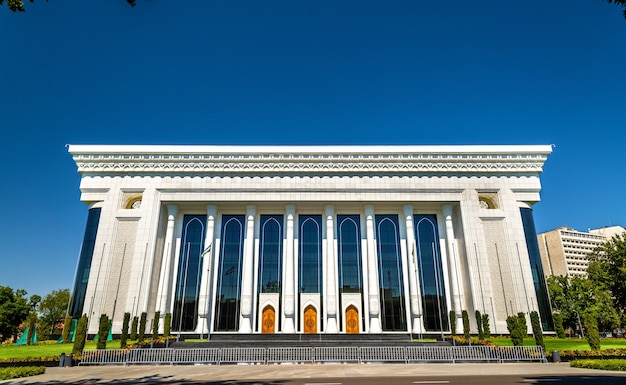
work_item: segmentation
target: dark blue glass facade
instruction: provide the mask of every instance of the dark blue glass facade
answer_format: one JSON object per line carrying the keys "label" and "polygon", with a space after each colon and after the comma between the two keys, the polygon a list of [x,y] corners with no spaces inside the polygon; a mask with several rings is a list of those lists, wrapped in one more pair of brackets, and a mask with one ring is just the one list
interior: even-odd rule
{"label": "dark blue glass facade", "polygon": [[244,243],[244,229],[245,219],[244,215],[224,215],[222,218],[222,230],[221,228],[222,240],[220,250],[216,302],[215,331],[237,331],[239,327],[239,321],[241,294],[241,284]]}
{"label": "dark blue glass facade", "polygon": [[535,227],[532,209],[528,208],[520,208],[521,216],[531,268],[533,282],[538,303],[538,309],[540,316],[543,330],[554,330],[554,326],[552,320],[547,287],[544,276]]}
{"label": "dark blue glass facade", "polygon": [[383,331],[407,331],[405,305],[405,299],[400,246],[398,219],[397,215],[375,215],[376,227],[376,234],[378,258],[382,327]]}
{"label": "dark blue glass facade", "polygon": [[435,215],[414,215],[415,237],[417,250],[410,253],[417,253],[418,275],[422,298],[424,327],[428,331],[444,331],[448,329],[448,314],[446,302],[445,287],[443,277],[442,264],[436,218]]}
{"label": "dark blue glass facade", "polygon": [[260,224],[260,241],[258,283],[258,293],[280,293],[282,285],[282,257],[283,235],[283,215],[261,215]]}
{"label": "dark blue glass facade", "polygon": [[299,215],[299,293],[322,293],[322,215]]}
{"label": "dark blue glass facade", "polygon": [[198,302],[202,265],[201,256],[204,246],[206,215],[185,215],[183,221],[183,229],[181,242],[177,275],[174,308],[172,316],[172,324],[173,330],[180,331],[193,331],[196,327],[198,315]]}
{"label": "dark blue glass facade", "polygon": [[77,268],[72,297],[69,309],[69,314],[74,318],[78,318],[82,316],[86,292],[95,245],[101,211],[101,208],[93,208],[88,210],[88,216],[84,236]]}
{"label": "dark blue glass facade", "polygon": [[[339,274],[338,274],[340,295],[344,293],[358,293],[363,294],[362,259],[360,219],[360,215],[337,215],[337,237],[338,249],[337,253]],[[361,315],[361,325],[365,325],[365,314],[363,311]],[[340,312],[339,316],[341,324],[344,315]],[[360,303],[363,309],[363,296]]]}

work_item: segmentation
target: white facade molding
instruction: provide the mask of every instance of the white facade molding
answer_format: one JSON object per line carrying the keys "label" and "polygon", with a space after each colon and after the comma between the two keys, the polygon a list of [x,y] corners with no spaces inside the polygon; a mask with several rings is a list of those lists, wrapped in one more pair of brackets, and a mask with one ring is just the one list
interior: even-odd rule
{"label": "white facade molding", "polygon": [[70,145],[69,149],[81,174],[164,174],[287,174],[316,175],[330,173],[382,174],[391,173],[422,174],[490,174],[497,173],[534,174],[541,173],[543,165],[552,149],[550,145],[526,146],[322,146],[318,147],[294,146],[144,146]]}

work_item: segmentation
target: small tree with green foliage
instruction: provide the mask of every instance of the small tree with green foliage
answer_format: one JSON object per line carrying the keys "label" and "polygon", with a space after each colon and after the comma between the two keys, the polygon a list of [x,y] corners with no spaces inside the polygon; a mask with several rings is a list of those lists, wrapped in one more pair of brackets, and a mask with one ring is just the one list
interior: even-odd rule
{"label": "small tree with green foliage", "polygon": [[145,339],[145,335],[147,320],[147,313],[142,311],[139,324],[138,337],[138,341],[142,341]]}
{"label": "small tree with green foliage", "polygon": [[130,337],[130,340],[134,340],[133,341],[137,340],[138,334],[138,317],[136,316],[134,316],[132,321]]}
{"label": "small tree with green foliage", "polygon": [[521,332],[521,326],[520,317],[513,315],[515,316],[509,316],[506,320],[507,324],[507,328],[509,332],[512,342],[514,346],[523,346],[523,335]]}
{"label": "small tree with green foliage", "polygon": [[28,317],[28,328],[27,335],[26,339],[27,345],[31,345],[33,343],[34,335],[35,337],[36,325],[37,317],[36,313],[31,313]]}
{"label": "small tree with green foliage", "polygon": [[477,326],[478,334],[478,339],[480,340],[484,340],[485,338],[483,330],[482,319],[482,317],[480,311],[476,310],[475,313],[476,322]]}
{"label": "small tree with green foliage", "polygon": [[462,320],[463,324],[464,338],[468,340],[469,341],[471,337],[470,332],[470,322],[468,313],[465,309],[462,312]]}
{"label": "small tree with green foliage", "polygon": [[528,335],[528,330],[526,318],[524,313],[520,311],[517,315],[517,316],[519,320],[520,335],[524,338]]}
{"label": "small tree with green foliage", "polygon": [[153,323],[152,328],[152,338],[153,340],[158,338],[159,333],[158,333],[160,317],[160,312],[158,311],[156,311],[154,315]]}
{"label": "small tree with green foliage", "polygon": [[531,324],[536,345],[542,347],[545,351],[545,346],[543,337],[543,333],[540,322],[539,315],[536,311],[532,311],[530,314]]}
{"label": "small tree with green foliage", "polygon": [[553,318],[553,321],[557,337],[562,339],[565,338],[565,332],[563,324],[563,319],[560,313],[556,312],[552,314]]}
{"label": "small tree with green foliage", "polygon": [[449,317],[451,333],[452,336],[456,336],[456,323],[457,325],[456,313],[454,310],[450,310],[449,313]]}
{"label": "small tree with green foliage", "polygon": [[98,338],[97,345],[97,349],[106,349],[106,343],[108,335],[110,323],[108,318],[106,314],[102,314],[99,321]]}
{"label": "small tree with green foliage", "polygon": [[491,337],[491,334],[489,320],[489,315],[487,314],[483,314],[482,316],[483,332],[484,336],[486,339]]}
{"label": "small tree with green foliage", "polygon": [[85,313],[78,321],[77,326],[75,331],[75,335],[72,353],[74,355],[80,355],[84,348],[86,340],[87,330],[88,318]]}
{"label": "small tree with green foliage", "polygon": [[73,320],[72,316],[66,316],[64,320],[64,325],[62,335],[62,341],[63,343],[67,343],[71,342],[70,340],[70,336],[72,321]]}
{"label": "small tree with green foliage", "polygon": [[171,317],[173,316],[169,312],[165,314],[164,319],[164,334],[163,332],[164,337],[168,337],[170,336],[171,328]]}
{"label": "small tree with green foliage", "polygon": [[600,350],[601,348],[600,336],[599,333],[597,320],[594,314],[590,313],[584,313],[582,317],[585,330],[585,336],[589,345],[592,350]]}
{"label": "small tree with green foliage", "polygon": [[120,348],[124,348],[126,347],[129,333],[130,313],[126,312],[127,313],[124,313],[122,329],[120,337]]}

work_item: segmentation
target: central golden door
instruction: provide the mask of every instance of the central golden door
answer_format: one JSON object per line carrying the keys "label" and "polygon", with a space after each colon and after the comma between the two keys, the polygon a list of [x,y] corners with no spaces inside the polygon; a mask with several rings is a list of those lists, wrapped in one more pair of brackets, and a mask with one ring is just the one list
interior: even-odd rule
{"label": "central golden door", "polygon": [[317,313],[316,309],[312,306],[305,307],[304,316],[304,334],[317,334]]}
{"label": "central golden door", "polygon": [[271,334],[275,333],[275,309],[271,306],[267,306],[263,309],[262,316],[262,334]]}
{"label": "central golden door", "polygon": [[359,323],[358,310],[353,306],[349,306],[346,310],[345,314],[346,324],[346,334],[359,334]]}

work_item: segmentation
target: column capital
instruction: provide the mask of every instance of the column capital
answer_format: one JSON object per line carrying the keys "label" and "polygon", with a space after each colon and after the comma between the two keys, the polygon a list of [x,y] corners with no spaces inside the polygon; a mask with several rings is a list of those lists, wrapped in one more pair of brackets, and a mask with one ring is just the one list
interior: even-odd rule
{"label": "column capital", "polygon": [[285,209],[286,215],[291,216],[295,215],[295,205],[291,204],[289,204],[285,206]]}
{"label": "column capital", "polygon": [[405,204],[403,207],[403,209],[405,217],[412,217],[413,215],[414,206],[411,204]]}
{"label": "column capital", "polygon": [[334,205],[330,204],[329,204],[325,206],[325,213],[327,217],[330,216],[334,215]]}
{"label": "column capital", "polygon": [[444,204],[443,206],[442,204],[442,209],[444,216],[447,219],[452,216],[453,207],[452,204]]}
{"label": "column capital", "polygon": [[168,216],[176,217],[178,210],[178,206],[174,204],[167,204]]}
{"label": "column capital", "polygon": [[217,206],[215,205],[207,205],[207,216],[211,217],[215,217],[216,215],[217,210]]}
{"label": "column capital", "polygon": [[364,206],[364,209],[366,217],[373,217],[374,215],[374,206],[370,204],[368,204]]}

